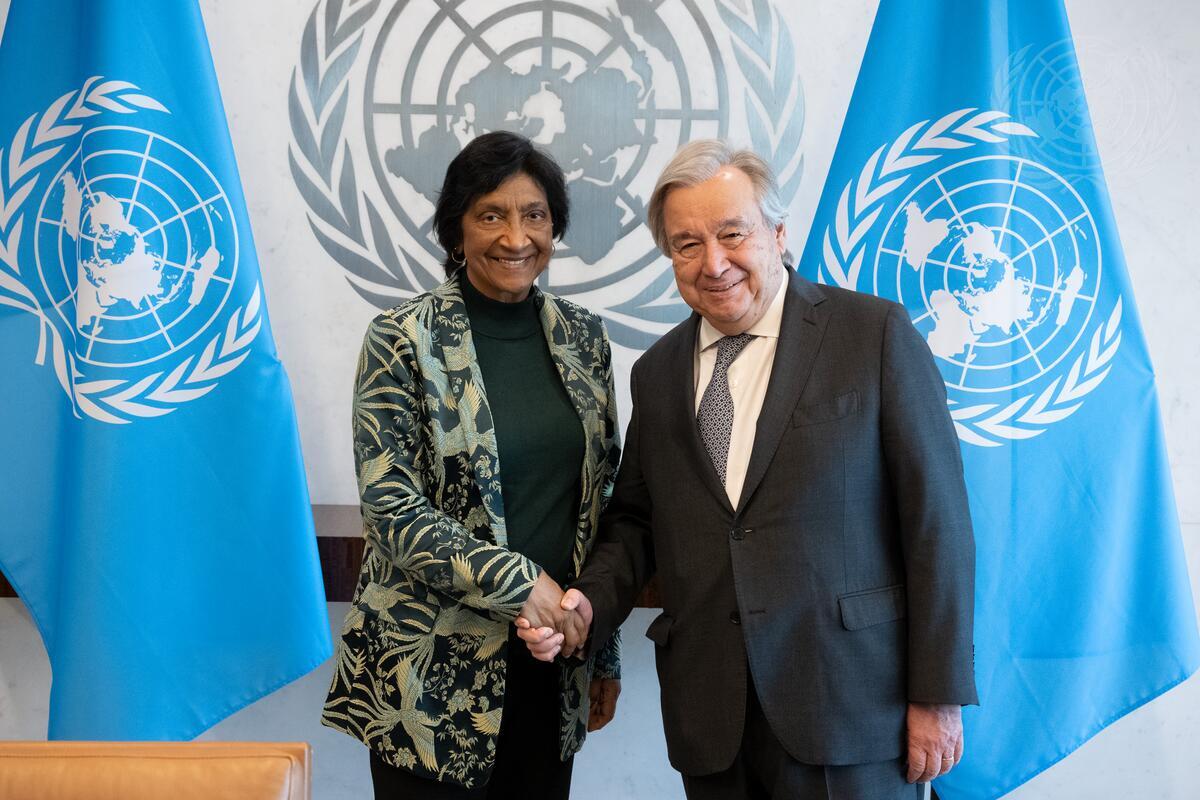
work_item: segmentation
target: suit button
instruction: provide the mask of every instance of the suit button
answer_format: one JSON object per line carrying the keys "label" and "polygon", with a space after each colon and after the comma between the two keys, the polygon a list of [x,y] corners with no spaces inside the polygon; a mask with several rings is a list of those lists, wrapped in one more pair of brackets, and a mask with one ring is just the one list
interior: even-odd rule
{"label": "suit button", "polygon": [[735,625],[741,625],[740,613],[736,610],[730,613],[729,618],[730,622]]}
{"label": "suit button", "polygon": [[740,527],[734,527],[730,532],[731,538],[737,541],[740,541],[744,539],[746,531]]}

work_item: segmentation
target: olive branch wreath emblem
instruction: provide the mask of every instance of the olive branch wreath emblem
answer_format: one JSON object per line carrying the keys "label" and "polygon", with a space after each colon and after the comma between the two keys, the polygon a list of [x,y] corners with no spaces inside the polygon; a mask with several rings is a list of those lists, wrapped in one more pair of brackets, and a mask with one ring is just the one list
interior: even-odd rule
{"label": "olive branch wreath emblem", "polygon": [[[925,120],[912,125],[893,142],[882,144],[868,159],[858,176],[846,183],[839,198],[833,222],[824,232],[817,278],[851,290],[857,289],[866,251],[865,242],[885,207],[885,200],[905,184],[918,168],[935,161],[947,154],[984,143],[999,144],[1013,137],[1037,137],[1036,132],[999,111],[970,108],[957,110],[933,121]],[[1079,409],[1086,395],[1095,390],[1106,377],[1121,341],[1122,300],[1118,298],[1105,324],[1098,326],[1087,348],[1075,360],[1065,376],[1059,375],[1042,392],[1025,394],[1002,406],[997,403],[982,403],[963,406],[950,398],[950,413],[960,440],[974,445],[994,447],[1010,441],[1034,438]]]}
{"label": "olive branch wreath emblem", "polygon": [[[288,101],[289,120],[294,139],[288,153],[291,173],[308,207],[308,222],[321,247],[350,274],[347,279],[357,292],[379,308],[387,307],[422,290],[417,259],[397,245],[369,190],[360,189],[354,155],[344,135],[353,64],[364,41],[365,30],[382,6],[378,0],[348,4],[343,0],[320,0],[309,16],[302,35],[299,67],[293,72]],[[735,57],[746,83],[744,103],[751,144],[781,175],[794,160],[796,164],[780,188],[785,205],[795,196],[803,170],[803,158],[796,158],[805,117],[802,87],[796,77],[794,49],[785,24],[767,0],[753,0],[748,12],[740,11],[727,0],[716,0],[717,12],[732,34]],[[779,113],[791,102],[791,114]]]}
{"label": "olive branch wreath emblem", "polygon": [[135,114],[142,110],[171,113],[156,100],[142,93],[134,83],[93,76],[79,89],[64,93],[45,110],[26,117],[6,150],[0,147],[0,303],[34,314],[40,322],[35,364],[45,365],[48,342],[51,362],[58,382],[72,400],[76,417],[81,413],[105,423],[126,424],[138,418],[162,416],[214,389],[218,380],[238,366],[248,355],[249,347],[261,327],[261,285],[257,283],[247,304],[233,312],[224,330],[209,340],[199,356],[191,355],[169,372],[160,371],[135,379],[110,379],[90,380],[34,293],[24,282],[19,255],[27,209],[25,203],[42,180],[45,165],[62,152],[72,138],[83,129],[83,121],[102,113]]}
{"label": "olive branch wreath emblem", "polygon": [[[804,94],[797,76],[793,44],[787,29],[778,12],[765,0],[754,0],[750,22],[723,0],[716,5],[720,16],[733,35],[734,54],[746,84],[743,101],[752,146],[756,152],[768,161],[782,180],[789,161],[798,153],[805,120]],[[799,157],[794,170],[779,187],[783,204],[789,206],[798,189],[803,171],[803,156]],[[785,109],[793,96],[795,105],[792,113],[777,121],[773,109]]]}

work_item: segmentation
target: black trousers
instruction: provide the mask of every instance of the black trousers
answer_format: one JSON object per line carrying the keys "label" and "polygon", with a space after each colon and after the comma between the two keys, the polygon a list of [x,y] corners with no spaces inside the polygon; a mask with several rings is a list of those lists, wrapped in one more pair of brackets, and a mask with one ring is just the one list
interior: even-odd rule
{"label": "black trousers", "polygon": [[486,784],[470,788],[418,776],[407,770],[387,764],[373,750],[369,756],[375,800],[531,800],[566,800],[569,796],[573,757],[564,762],[559,759],[560,741],[560,665],[534,660],[522,641],[511,635],[509,640],[505,696],[494,769]]}
{"label": "black trousers", "polygon": [[763,712],[752,682],[748,681],[747,711],[742,743],[734,762],[728,769],[710,775],[682,777],[688,800],[923,800],[924,784],[908,784],[905,779],[906,765],[903,758],[882,762],[842,766],[809,765],[796,761],[786,752],[772,731]]}

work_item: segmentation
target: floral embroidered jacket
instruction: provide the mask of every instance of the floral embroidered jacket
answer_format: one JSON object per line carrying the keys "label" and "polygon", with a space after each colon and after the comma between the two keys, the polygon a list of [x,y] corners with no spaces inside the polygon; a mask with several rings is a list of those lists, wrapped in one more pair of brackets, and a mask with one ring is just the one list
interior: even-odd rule
{"label": "floral embroidered jacket", "polygon": [[[502,712],[509,627],[529,595],[541,569],[528,558],[508,549],[495,431],[457,278],[378,316],[369,326],[358,363],[353,412],[354,448],[366,544],[359,582],[335,652],[335,672],[321,721],[360,739],[388,762],[424,776],[470,787],[485,782],[491,771]],[[610,349],[601,321],[583,308],[534,289],[548,348],[586,435],[572,575],[577,575],[597,533],[600,512],[608,497],[620,455]],[[564,758],[579,750],[586,732],[591,677],[619,677],[619,640],[616,634],[587,663],[562,667],[561,754]]]}

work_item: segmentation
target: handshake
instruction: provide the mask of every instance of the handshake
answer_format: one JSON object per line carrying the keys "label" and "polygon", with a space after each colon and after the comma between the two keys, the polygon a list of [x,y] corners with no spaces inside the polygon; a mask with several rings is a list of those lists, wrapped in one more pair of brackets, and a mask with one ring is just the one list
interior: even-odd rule
{"label": "handshake", "polygon": [[589,634],[593,613],[591,604],[582,593],[575,589],[564,590],[543,571],[515,621],[517,635],[525,642],[535,659],[550,662],[560,653],[565,657],[582,654]]}
{"label": "handshake", "polygon": [[[518,636],[523,640],[534,657],[541,661],[550,662],[560,653],[565,657],[583,654],[588,637],[593,615],[593,609],[587,597],[574,588],[564,592],[558,584],[543,571],[515,621]],[[596,677],[591,678],[589,689],[590,702],[587,726],[589,733],[601,729],[613,719],[620,690],[620,679]]]}

